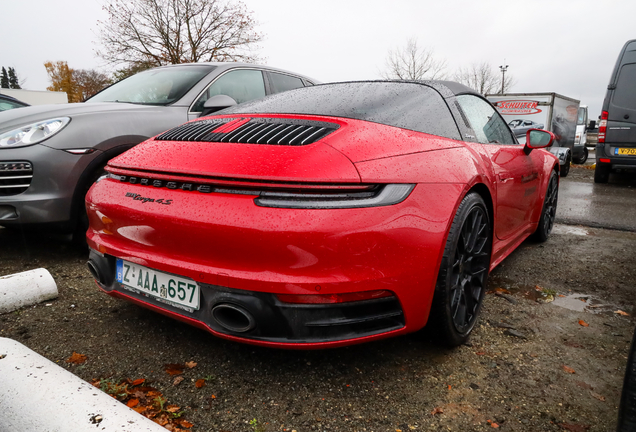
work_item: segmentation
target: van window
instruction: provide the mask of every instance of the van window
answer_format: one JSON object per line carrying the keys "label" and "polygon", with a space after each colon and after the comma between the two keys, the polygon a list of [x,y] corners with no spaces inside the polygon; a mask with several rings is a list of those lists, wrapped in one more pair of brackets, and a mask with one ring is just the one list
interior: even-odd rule
{"label": "van window", "polygon": [[634,84],[636,81],[636,63],[626,64],[621,67],[614,92],[612,103],[614,106],[632,110],[636,110],[636,87]]}

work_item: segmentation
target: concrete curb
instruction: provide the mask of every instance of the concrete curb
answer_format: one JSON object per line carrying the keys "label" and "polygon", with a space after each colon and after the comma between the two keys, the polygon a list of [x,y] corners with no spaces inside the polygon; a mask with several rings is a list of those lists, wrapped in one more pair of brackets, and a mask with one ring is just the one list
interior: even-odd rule
{"label": "concrete curb", "polygon": [[20,343],[8,338],[0,338],[0,417],[0,431],[25,432],[64,432],[68,431],[81,432],[87,431],[154,432],[166,432],[164,428],[144,417],[88,383],[26,347]]}
{"label": "concrete curb", "polygon": [[37,269],[11,275],[0,277],[0,313],[7,313],[25,306],[32,305],[44,301],[53,299],[58,297],[58,292],[56,284],[50,273],[44,268]]}

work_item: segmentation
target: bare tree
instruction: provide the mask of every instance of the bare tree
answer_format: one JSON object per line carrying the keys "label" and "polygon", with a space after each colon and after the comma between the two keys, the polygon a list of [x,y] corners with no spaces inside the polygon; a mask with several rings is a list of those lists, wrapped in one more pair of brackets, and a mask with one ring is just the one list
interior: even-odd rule
{"label": "bare tree", "polygon": [[256,22],[243,4],[229,0],[108,0],[105,8],[109,18],[104,22],[99,22],[102,49],[96,53],[110,63],[132,66],[149,64],[153,66],[205,61],[256,61],[257,57],[252,54],[256,44],[262,40],[263,36],[255,30]]}
{"label": "bare tree", "polygon": [[[501,92],[502,87],[501,76],[490,64],[486,62],[474,63],[466,68],[459,68],[453,76],[454,80],[463,84],[482,94],[492,94]],[[504,85],[504,92],[508,91],[514,83],[514,81],[510,74],[506,75]]]}
{"label": "bare tree", "polygon": [[432,50],[419,47],[416,39],[412,38],[407,41],[406,47],[389,51],[386,61],[386,69],[382,76],[386,79],[420,80],[431,79],[445,79],[446,60],[442,60],[436,59]]}
{"label": "bare tree", "polygon": [[77,84],[77,88],[82,101],[87,99],[100,91],[111,83],[110,78],[105,74],[93,69],[82,69],[73,71],[73,77]]}

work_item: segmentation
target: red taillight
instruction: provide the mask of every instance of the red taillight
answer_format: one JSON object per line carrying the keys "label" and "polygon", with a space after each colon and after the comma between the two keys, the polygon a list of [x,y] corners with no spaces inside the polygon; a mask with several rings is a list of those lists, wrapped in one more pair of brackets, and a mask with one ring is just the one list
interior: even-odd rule
{"label": "red taillight", "polygon": [[327,304],[351,302],[376,299],[393,296],[392,291],[382,290],[377,290],[373,291],[368,291],[352,293],[334,294],[308,294],[304,295],[286,294],[276,294],[277,298],[282,302],[286,303],[303,304]]}
{"label": "red taillight", "polygon": [[611,163],[611,160],[609,159],[601,158],[600,157],[599,162],[604,163]]}
{"label": "red taillight", "polygon": [[608,113],[607,111],[603,111],[601,115],[601,120],[599,124],[598,139],[598,143],[605,143],[606,131],[607,125]]}

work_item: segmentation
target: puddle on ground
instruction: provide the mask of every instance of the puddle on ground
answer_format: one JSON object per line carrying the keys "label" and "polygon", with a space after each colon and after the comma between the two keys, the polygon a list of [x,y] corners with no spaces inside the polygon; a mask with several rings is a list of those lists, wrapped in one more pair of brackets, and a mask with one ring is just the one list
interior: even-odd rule
{"label": "puddle on ground", "polygon": [[577,293],[571,293],[567,295],[561,294],[552,290],[542,288],[538,286],[522,285],[516,283],[507,278],[491,275],[489,282],[489,289],[488,293],[506,296],[506,295],[519,296],[534,301],[550,303],[556,306],[568,309],[574,311],[595,313],[608,312],[612,312],[618,308],[614,305],[605,303],[600,299],[590,295]]}
{"label": "puddle on ground", "polygon": [[579,227],[560,224],[555,224],[553,227],[552,233],[557,234],[568,234],[573,235],[586,236],[589,234],[587,230],[583,228]]}

